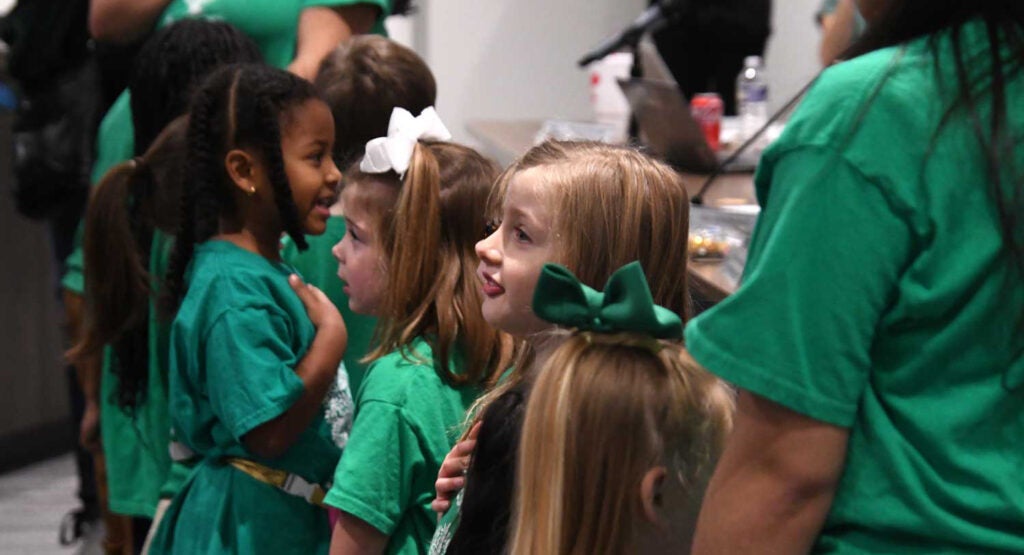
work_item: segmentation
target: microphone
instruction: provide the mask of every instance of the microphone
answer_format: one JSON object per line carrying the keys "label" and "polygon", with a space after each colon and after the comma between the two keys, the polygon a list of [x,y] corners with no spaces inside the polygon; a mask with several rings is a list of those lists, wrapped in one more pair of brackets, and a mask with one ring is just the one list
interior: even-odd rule
{"label": "microphone", "polygon": [[578,61],[579,66],[584,67],[627,45],[635,45],[643,34],[647,32],[656,32],[678,17],[690,6],[689,0],[660,0],[641,13],[639,17],[625,29],[616,35],[604,41]]}

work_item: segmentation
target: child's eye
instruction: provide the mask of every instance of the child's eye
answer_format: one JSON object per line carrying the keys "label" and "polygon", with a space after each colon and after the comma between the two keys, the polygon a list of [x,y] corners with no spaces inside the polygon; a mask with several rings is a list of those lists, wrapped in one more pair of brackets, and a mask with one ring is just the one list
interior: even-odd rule
{"label": "child's eye", "polygon": [[353,228],[349,228],[348,231],[353,240],[360,241],[360,239],[356,232]]}
{"label": "child's eye", "polygon": [[512,232],[513,238],[517,241],[525,243],[529,243],[533,241],[530,236],[520,227],[515,227]]}
{"label": "child's eye", "polygon": [[484,233],[483,235],[485,238],[491,235],[497,231],[501,224],[500,220],[490,220],[485,223],[484,229]]}
{"label": "child's eye", "polygon": [[318,165],[322,162],[324,157],[324,153],[322,152],[317,152],[310,155],[309,158],[311,160],[316,164]]}

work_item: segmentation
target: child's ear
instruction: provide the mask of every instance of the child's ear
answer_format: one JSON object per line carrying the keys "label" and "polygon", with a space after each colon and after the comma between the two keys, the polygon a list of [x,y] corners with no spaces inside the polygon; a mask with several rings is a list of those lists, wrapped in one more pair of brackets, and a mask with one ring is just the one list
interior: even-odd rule
{"label": "child's ear", "polygon": [[643,510],[643,515],[649,523],[659,528],[666,525],[664,514],[664,485],[668,470],[663,466],[657,466],[648,470],[643,476],[640,487],[641,503]]}
{"label": "child's ear", "polygon": [[253,155],[241,149],[233,149],[226,154],[224,164],[228,175],[234,185],[247,195],[252,195],[256,192],[259,182],[261,167]]}

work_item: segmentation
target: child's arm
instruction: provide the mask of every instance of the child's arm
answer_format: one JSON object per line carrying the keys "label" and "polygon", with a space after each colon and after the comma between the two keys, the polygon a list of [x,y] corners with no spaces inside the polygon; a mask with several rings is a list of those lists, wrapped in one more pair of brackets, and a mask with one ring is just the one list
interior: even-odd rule
{"label": "child's arm", "polygon": [[298,276],[292,275],[289,279],[290,284],[305,306],[316,331],[314,342],[294,370],[304,384],[304,391],[297,401],[281,415],[252,429],[243,439],[246,449],[260,457],[274,458],[283,454],[309,425],[317,414],[322,412],[322,402],[334,377],[347,345],[348,337],[344,322],[335,306],[320,290],[311,285],[304,284]]}
{"label": "child's arm", "polygon": [[89,10],[89,30],[92,37],[99,41],[120,44],[128,44],[141,38],[154,27],[157,19],[163,12],[171,0],[91,0]]}
{"label": "child's arm", "polygon": [[465,439],[457,443],[446,456],[439,471],[435,486],[435,498],[431,503],[432,510],[438,513],[438,519],[451,507],[451,500],[465,485],[465,474],[470,462],[471,457],[475,449],[480,428],[482,422],[476,422]]}
{"label": "child's arm", "polygon": [[[84,448],[95,453],[99,448],[99,386],[102,361],[102,351],[72,362],[77,380],[81,388],[85,402],[85,407],[79,431],[79,444]],[[82,340],[83,332],[83,310],[84,300],[82,296],[67,289],[63,289],[63,299],[67,321],[68,331],[72,344],[76,345]]]}
{"label": "child's arm", "polygon": [[356,517],[342,511],[340,516],[334,527],[330,548],[330,555],[376,555],[384,552],[389,538],[371,525]]}
{"label": "child's arm", "polygon": [[300,16],[297,33],[296,56],[288,70],[308,80],[313,80],[324,57],[342,42],[353,36],[370,32],[380,13],[380,8],[371,4],[358,3],[352,5],[332,7],[328,6],[315,6],[304,9]]}

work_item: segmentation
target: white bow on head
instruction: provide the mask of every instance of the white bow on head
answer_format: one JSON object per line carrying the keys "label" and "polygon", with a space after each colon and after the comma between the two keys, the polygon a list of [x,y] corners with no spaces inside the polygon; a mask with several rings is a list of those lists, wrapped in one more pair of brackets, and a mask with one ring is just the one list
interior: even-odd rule
{"label": "white bow on head", "polygon": [[360,170],[367,173],[383,173],[392,170],[403,177],[410,164],[416,143],[420,139],[438,140],[445,141],[451,139],[451,134],[442,122],[435,109],[431,107],[424,109],[419,116],[415,117],[406,109],[395,107],[391,115],[387,137],[379,137],[371,140],[367,143],[364,156],[360,164]]}

